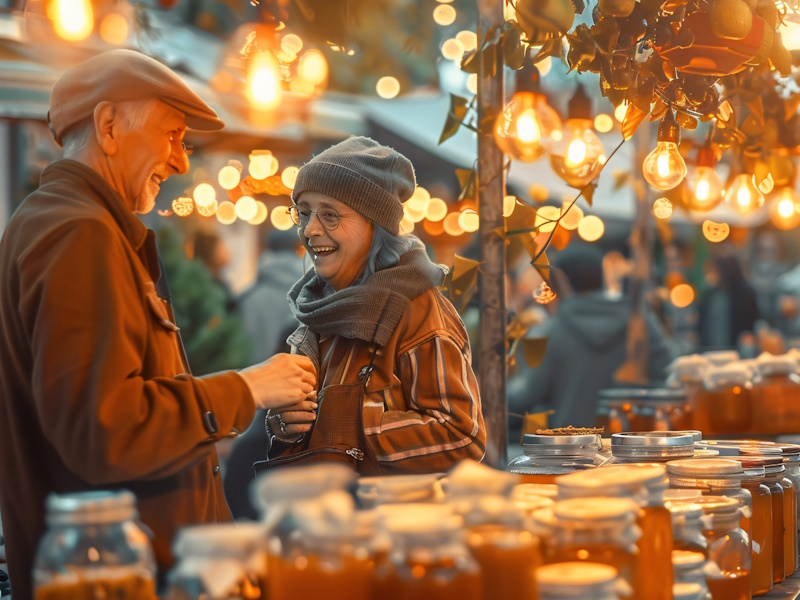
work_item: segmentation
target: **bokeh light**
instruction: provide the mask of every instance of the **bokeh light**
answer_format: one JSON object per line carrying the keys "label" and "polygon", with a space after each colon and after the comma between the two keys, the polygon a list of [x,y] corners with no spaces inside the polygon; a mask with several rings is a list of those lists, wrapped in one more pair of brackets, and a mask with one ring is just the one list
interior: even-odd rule
{"label": "bokeh light", "polygon": [[210,205],[204,206],[197,206],[197,213],[204,217],[209,217],[213,216],[216,212],[218,207],[215,199]]}
{"label": "bokeh light", "polygon": [[616,120],[621,123],[624,119],[627,112],[628,106],[628,101],[624,101],[615,108],[614,115]]}
{"label": "bokeh light", "polygon": [[710,242],[717,243],[724,241],[730,233],[730,226],[726,223],[719,223],[709,220],[705,220],[702,225],[703,236]]}
{"label": "bokeh light", "polygon": [[559,207],[547,205],[549,206],[543,206],[537,211],[534,223],[534,227],[538,228],[540,233],[545,233],[552,232],[558,224],[556,222],[561,215],[561,211]]}
{"label": "bokeh light", "polygon": [[173,200],[172,205],[172,209],[175,214],[180,217],[188,217],[194,210],[194,202],[192,198],[184,197],[180,197]]}
{"label": "bokeh light", "polygon": [[436,222],[442,221],[447,215],[448,208],[446,203],[440,198],[431,198],[431,199],[426,208],[426,217],[429,221]]}
{"label": "bokeh light", "polygon": [[99,25],[99,33],[101,38],[106,42],[113,45],[120,45],[124,44],[128,37],[129,33],[129,27],[127,19],[121,14],[114,12],[110,12],[104,16]]}
{"label": "bokeh light", "polygon": [[480,221],[478,213],[473,209],[465,209],[460,214],[458,220],[458,225],[464,231],[470,233],[477,231],[480,226]]}
{"label": "bokeh light", "polygon": [[425,209],[420,210],[413,207],[407,204],[406,203],[403,207],[405,219],[406,218],[414,223],[418,223],[425,219],[426,211]]}
{"label": "bokeh light", "polygon": [[476,49],[477,45],[477,35],[475,32],[468,30],[462,30],[455,36],[458,41],[463,45],[464,51],[469,52]]}
{"label": "bokeh light", "polygon": [[300,59],[298,69],[298,75],[303,79],[315,85],[321,85],[327,80],[328,74],[328,64],[323,54],[318,50],[312,49],[305,52]]}
{"label": "bokeh light", "polygon": [[588,242],[593,242],[598,240],[604,235],[604,225],[602,220],[598,217],[594,215],[588,215],[583,217],[578,226],[578,235],[584,240]]}
{"label": "bokeh light", "polygon": [[543,184],[535,183],[530,186],[528,191],[531,197],[535,202],[540,203],[545,202],[548,198],[550,193],[548,188]]}
{"label": "bokeh light", "polygon": [[610,131],[613,127],[613,121],[612,117],[606,114],[598,114],[594,120],[594,126],[597,131],[601,133],[605,133]]}
{"label": "bokeh light", "polygon": [[247,72],[247,84],[246,89],[248,99],[254,107],[260,110],[269,110],[275,108],[280,103],[281,95],[279,68],[276,60],[271,52],[260,52],[253,55],[249,60]]}
{"label": "bokeh light", "polygon": [[376,85],[376,90],[379,96],[385,99],[390,99],[396,97],[400,91],[400,83],[394,76],[384,76],[379,79]]}
{"label": "bokeh light", "polygon": [[258,209],[255,199],[249,196],[242,196],[235,202],[235,211],[237,218],[248,222],[256,216]]}
{"label": "bokeh light", "polygon": [[464,53],[464,46],[455,38],[446,39],[442,44],[441,51],[444,59],[460,62]]}
{"label": "bokeh light", "polygon": [[295,166],[289,166],[284,169],[281,175],[281,179],[284,185],[290,189],[293,189],[299,172],[299,168]]}
{"label": "bokeh light", "polygon": [[217,220],[221,223],[227,225],[234,223],[237,219],[236,209],[234,204],[229,201],[224,201],[219,204],[216,214]]}
{"label": "bokeh light", "polygon": [[218,175],[218,182],[223,189],[228,190],[232,190],[238,186],[240,182],[241,175],[239,171],[235,166],[228,165],[221,168]]}
{"label": "bokeh light", "polygon": [[256,201],[256,206],[257,208],[256,213],[250,220],[249,218],[249,223],[254,226],[259,225],[265,222],[268,216],[268,209],[266,205],[261,201]]}
{"label": "bokeh light", "polygon": [[94,15],[92,5],[89,0],[53,0],[54,5],[53,16],[55,33],[65,41],[80,41],[85,39],[92,33],[94,26]]}
{"label": "bokeh light", "polygon": [[456,10],[448,4],[440,4],[433,10],[433,18],[437,25],[444,26],[448,26],[454,23],[456,19]]}
{"label": "bokeh light", "polygon": [[465,232],[459,223],[460,217],[460,212],[452,212],[446,216],[443,222],[444,231],[449,235],[456,237],[461,235]]}
{"label": "bokeh light", "polygon": [[288,34],[281,39],[281,49],[288,54],[298,55],[302,51],[303,45],[302,39],[297,34]]}
{"label": "bokeh light", "polygon": [[418,186],[405,203],[408,206],[418,211],[425,211],[431,200],[430,194],[426,188]]}
{"label": "bokeh light", "polygon": [[406,216],[404,216],[399,225],[399,229],[400,235],[407,235],[413,233],[415,227],[415,223]]}
{"label": "bokeh light", "polygon": [[277,229],[283,231],[289,230],[293,227],[296,227],[289,213],[288,207],[284,206],[278,206],[273,209],[270,215],[270,219],[273,226]]}
{"label": "bokeh light", "polygon": [[478,88],[478,78],[477,74],[470,74],[467,78],[467,88],[469,92],[473,94],[477,94]]}
{"label": "bokeh light", "polygon": [[571,200],[569,202],[565,202],[561,209],[562,215],[560,222],[561,227],[570,231],[577,229],[584,216],[584,213],[580,206],[573,204]]}
{"label": "bokeh light", "polygon": [[213,186],[207,183],[200,183],[195,188],[193,192],[193,198],[198,208],[203,207],[207,207],[216,201],[216,191]]}
{"label": "bokeh light", "polygon": [[670,300],[672,304],[678,308],[686,308],[694,302],[695,296],[695,292],[691,285],[683,283],[672,288],[670,292]]}
{"label": "bokeh light", "polygon": [[277,160],[270,151],[256,150],[249,155],[249,174],[255,179],[262,180],[275,174],[278,170],[279,164]]}
{"label": "bokeh light", "polygon": [[661,197],[656,200],[653,205],[653,213],[656,218],[663,219],[668,219],[672,216],[673,210],[673,206],[671,202],[666,198]]}

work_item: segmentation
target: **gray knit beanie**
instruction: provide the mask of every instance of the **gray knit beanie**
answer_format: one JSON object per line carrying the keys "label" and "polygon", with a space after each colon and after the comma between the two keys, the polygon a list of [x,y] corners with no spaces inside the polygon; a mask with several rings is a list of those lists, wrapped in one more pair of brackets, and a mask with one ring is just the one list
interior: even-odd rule
{"label": "gray knit beanie", "polygon": [[346,204],[378,225],[395,235],[399,235],[399,225],[403,215],[402,203],[413,194],[416,184],[413,166],[405,156],[367,137],[352,137],[331,147],[314,157],[300,169],[291,195],[295,203],[303,192],[313,191],[330,196]]}

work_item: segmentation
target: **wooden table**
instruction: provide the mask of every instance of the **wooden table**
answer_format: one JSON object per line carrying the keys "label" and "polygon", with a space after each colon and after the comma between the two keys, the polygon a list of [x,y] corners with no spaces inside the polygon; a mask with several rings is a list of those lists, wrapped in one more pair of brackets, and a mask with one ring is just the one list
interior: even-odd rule
{"label": "wooden table", "polygon": [[776,585],[767,595],[760,597],[766,600],[794,600],[800,597],[800,571],[796,571],[794,575],[785,580],[780,584]]}

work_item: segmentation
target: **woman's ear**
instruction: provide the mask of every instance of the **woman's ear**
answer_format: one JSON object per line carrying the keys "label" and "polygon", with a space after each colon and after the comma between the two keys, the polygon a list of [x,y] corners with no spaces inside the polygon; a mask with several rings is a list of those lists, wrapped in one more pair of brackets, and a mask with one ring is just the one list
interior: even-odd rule
{"label": "woman's ear", "polygon": [[115,156],[119,150],[119,145],[117,137],[119,130],[119,122],[118,124],[119,112],[113,103],[105,101],[100,103],[95,107],[94,114],[94,120],[96,141],[105,154],[109,156]]}

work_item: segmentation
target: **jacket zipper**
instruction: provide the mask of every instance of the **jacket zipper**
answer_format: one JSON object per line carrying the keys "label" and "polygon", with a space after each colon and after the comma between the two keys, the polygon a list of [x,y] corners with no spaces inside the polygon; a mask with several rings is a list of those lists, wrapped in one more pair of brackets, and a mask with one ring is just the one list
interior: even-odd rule
{"label": "jacket zipper", "polygon": [[293,455],[271,459],[267,461],[260,461],[266,466],[278,465],[292,462],[320,454],[330,453],[346,455],[353,459],[361,462],[364,458],[364,452],[360,449],[355,447],[345,450],[329,447],[323,447],[306,451]]}

